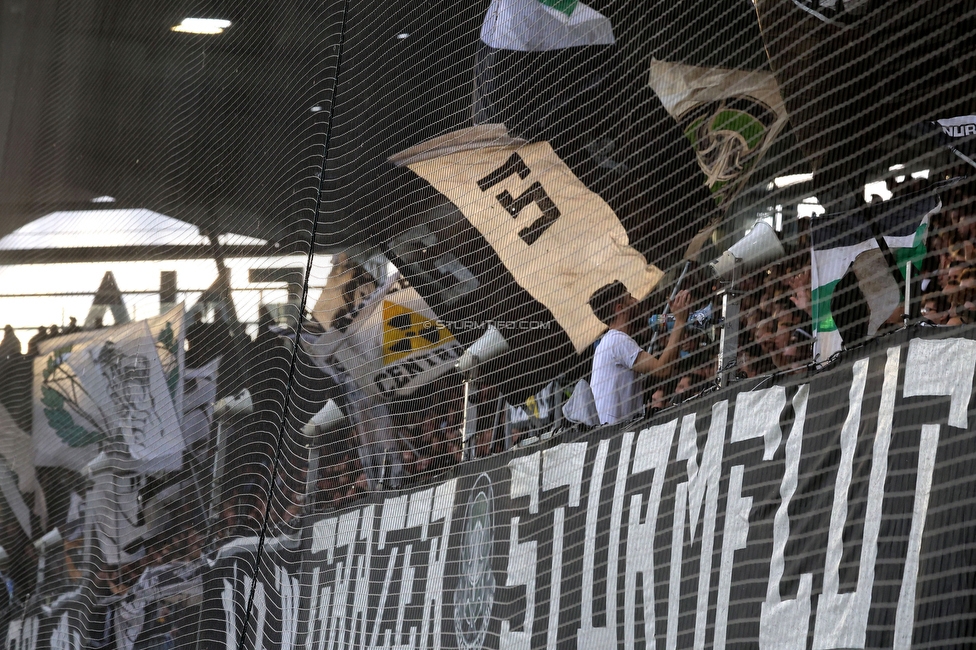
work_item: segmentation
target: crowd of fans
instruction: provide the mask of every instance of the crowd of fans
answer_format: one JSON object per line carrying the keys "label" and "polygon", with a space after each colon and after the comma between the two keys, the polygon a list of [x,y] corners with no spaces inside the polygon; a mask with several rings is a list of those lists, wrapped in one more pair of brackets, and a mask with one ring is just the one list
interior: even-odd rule
{"label": "crowd of fans", "polygon": [[[156,479],[146,496],[167,486],[178,485],[181,498],[172,501],[152,532],[146,534],[125,564],[103,567],[99,575],[106,594],[123,598],[159,566],[192,564],[206,552],[237,536],[297,534],[306,514],[345,507],[380,487],[404,488],[436,480],[460,464],[465,453],[478,458],[507,451],[559,419],[554,402],[539,416],[516,418],[492,385],[478,384],[472,396],[477,408],[475,434],[464,448],[464,388],[457,373],[449,373],[389,407],[390,439],[379,475],[369,473],[375,459],[366,458],[354,422],[311,442],[319,457],[309,470],[309,442],[301,434],[302,421],[321,407],[323,398],[341,394],[327,376],[295,358],[295,332],[279,326],[263,308],[254,338],[220,317],[219,309],[210,323],[196,310],[186,330],[186,366],[194,369],[219,358],[218,397],[248,388],[254,400],[254,410],[231,425],[236,443],[227,447],[224,472],[214,476],[215,435],[192,444],[182,470]],[[799,219],[797,235],[784,244],[787,256],[739,278],[735,287],[739,300],[738,353],[733,366],[720,369],[733,380],[809,370],[820,360],[813,358],[813,337],[809,219]],[[624,301],[634,322],[624,329],[653,360],[636,380],[637,416],[657,413],[713,388],[719,375],[720,284],[704,266],[685,277],[676,320],[646,313]],[[976,322],[976,202],[965,183],[958,183],[941,193],[943,208],[929,223],[926,255],[913,292],[916,322],[932,325],[955,325]],[[82,330],[73,316],[68,327],[40,327],[21,355],[22,344],[9,324],[0,343],[0,375],[13,379],[0,386],[0,401],[23,430],[30,431],[31,364],[41,340]],[[84,489],[79,480],[54,471],[43,471],[55,526],[68,509],[57,496]],[[3,572],[12,600],[33,592],[36,566],[24,563]],[[15,525],[6,520],[0,544],[24,559],[36,556],[31,543]],[[162,627],[151,634],[178,635],[182,604],[166,603],[153,617]],[[895,195],[924,191],[924,180],[890,185]],[[556,387],[545,399],[568,398],[569,385]],[[219,481],[217,504],[206,504],[212,480]],[[285,410],[282,387],[288,387],[292,408]],[[901,318],[892,318],[891,328],[903,326]]]}
{"label": "crowd of fans", "polygon": [[950,189],[943,198],[943,210],[932,219],[927,242],[927,253],[923,266],[923,272],[920,316],[926,322],[936,325],[958,325],[976,322],[976,198],[963,184]]}
{"label": "crowd of fans", "polygon": [[[72,593],[73,586],[89,582],[95,586],[91,625],[90,647],[126,650],[162,649],[178,646],[181,636],[194,630],[199,597],[178,586],[170,597],[142,602],[146,594],[157,588],[162,576],[182,571],[188,575],[200,567],[201,554],[236,536],[295,533],[304,493],[278,486],[272,491],[268,469],[273,435],[263,436],[228,459],[227,483],[222,502],[227,503],[211,522],[203,494],[209,494],[213,477],[213,436],[193,443],[184,455],[183,470],[148,476],[140,486],[142,509],[138,518],[147,531],[121,549],[120,564],[86,563],[82,525],[85,514],[71,513],[70,494],[84,495],[87,487],[81,474],[62,468],[37,467],[39,482],[46,497],[49,529],[59,528],[64,542],[45,552],[45,570],[38,574],[38,552],[15,518],[5,515],[0,530],[0,544],[16,561],[0,568],[8,593],[5,612],[16,611],[29,597]],[[280,337],[269,330],[273,323],[267,310],[262,310],[257,336],[252,338],[220,318],[219,307],[217,317],[206,323],[200,310],[194,313],[186,330],[186,368],[198,368],[220,358],[216,393],[226,395],[247,386],[262,387],[255,368],[263,365],[269,352],[280,348]],[[21,430],[32,431],[31,389],[34,363],[42,341],[83,330],[73,316],[66,327],[40,327],[28,343],[25,351],[13,328],[6,325],[0,347],[0,402]],[[273,493],[282,507],[266,508],[267,495]],[[140,606],[134,620],[121,622],[136,603]],[[281,373],[271,373],[271,383],[282,380]],[[37,531],[41,523],[35,514],[31,523]],[[102,328],[101,321],[95,320],[94,329]],[[274,425],[266,418],[265,430]]]}
{"label": "crowd of fans", "polygon": [[[783,243],[788,255],[772,264],[746,274],[736,282],[740,310],[737,356],[731,379],[742,379],[807,369],[829,360],[813,357],[813,344],[810,219],[797,219],[798,233],[793,241]],[[957,325],[976,322],[976,197],[965,166],[946,170],[941,179],[957,179],[944,185],[938,193],[943,208],[931,218],[927,232],[922,269],[913,268],[909,322],[925,325]],[[691,307],[701,318],[692,317],[684,331],[680,354],[666,378],[652,377],[646,380],[646,411],[653,413],[715,387],[719,369],[720,304],[717,283],[705,273],[685,282],[700,299]],[[932,192],[937,179],[889,179],[887,186],[894,199]],[[903,303],[882,328],[879,334],[904,326]],[[661,318],[652,319],[659,332],[652,354],[660,354],[667,336]]]}
{"label": "crowd of fans", "polygon": [[[78,325],[76,316],[70,316],[68,324],[62,327],[56,324],[38,327],[35,334],[28,341],[26,355],[32,357],[38,355],[38,345],[45,340],[63,335],[73,334],[86,328]],[[4,328],[3,337],[0,341],[0,363],[4,362],[9,358],[15,357],[22,354],[22,344],[13,327],[7,323]],[[101,318],[96,318],[93,323],[92,329],[100,329],[104,326]]]}
{"label": "crowd of fans", "polygon": [[[225,533],[208,524],[194,476],[211,476],[205,465],[213,458],[206,440],[196,448],[190,449],[182,471],[148,477],[141,491],[144,504],[168,487],[175,487],[179,496],[159,511],[156,523],[142,519],[152,529],[122,553],[128,560],[119,565],[100,567],[98,573],[105,587],[103,596],[123,596],[151,569],[198,560],[208,538],[226,537]],[[79,473],[64,468],[38,467],[37,473],[42,493],[45,497],[49,529],[59,528],[64,543],[51,550],[43,572],[38,575],[38,552],[16,519],[6,509],[0,530],[0,544],[9,556],[18,558],[8,566],[0,566],[8,591],[8,605],[20,603],[35,593],[50,593],[64,590],[84,579],[83,538],[78,513],[71,514],[71,494],[82,495],[87,491],[84,479]],[[72,316],[67,326],[40,327],[24,348],[13,327],[6,325],[0,345],[0,402],[18,428],[29,433],[32,429],[31,389],[33,378],[33,363],[43,341],[84,330]],[[233,389],[248,372],[242,370],[253,350],[240,351],[227,328],[219,324],[205,324],[198,315],[186,332],[188,365],[199,366],[219,356],[227,357],[222,388]],[[24,496],[33,513],[38,510],[32,500],[38,498],[37,492]],[[38,516],[34,514],[31,522],[33,530],[43,530]],[[92,329],[102,329],[101,319],[94,319]],[[162,526],[162,520],[179,524]]]}
{"label": "crowd of fans", "polygon": [[[174,526],[146,537],[136,559],[117,565],[102,566],[96,571],[94,616],[89,621],[93,647],[123,650],[167,650],[192,641],[187,636],[196,633],[198,612],[202,599],[201,584],[190,586],[188,578],[199,574],[203,567],[201,560],[205,544],[205,532],[198,526]],[[160,593],[160,582],[168,579],[179,587],[160,599],[152,596]],[[193,514],[184,507],[178,516],[192,518]]]}
{"label": "crowd of fans", "polygon": [[[738,348],[732,367],[723,368],[726,380],[742,380],[782,373],[811,372],[828,359],[815,359],[809,219],[797,219],[797,231],[783,244],[787,254],[778,261],[743,275],[734,286],[739,300]],[[926,244],[927,254],[920,274],[916,268],[912,290],[914,323],[950,325],[976,321],[976,206],[968,183],[958,182],[939,192],[943,208],[930,222]],[[639,378],[643,415],[651,415],[715,388],[719,377],[719,340],[722,328],[721,285],[706,266],[688,274],[682,284],[692,295],[686,323],[677,339],[677,353],[657,370]],[[405,402],[392,416],[398,454],[404,471],[401,486],[426,481],[457,465],[462,458],[463,397],[458,379],[452,376],[436,381],[422,397]],[[313,495],[315,507],[342,507],[370,489],[366,468],[356,448],[355,435],[351,430],[326,453]],[[477,458],[504,451],[553,424],[553,416],[511,421],[511,408],[497,413],[497,390],[483,384],[475,395],[479,413],[470,453]],[[652,356],[659,359],[667,347],[674,324],[666,318],[640,312],[633,337]],[[929,191],[939,179],[908,179],[898,183],[891,179],[888,187],[895,198]],[[901,306],[880,333],[902,327]],[[962,168],[950,170],[939,178],[967,176]]]}
{"label": "crowd of fans", "polygon": [[[302,510],[343,507],[377,486],[352,425],[332,436],[321,452],[309,502],[305,504],[304,445],[295,434],[279,439],[281,385],[287,384],[287,360],[293,348],[284,345],[269,312],[263,310],[256,338],[249,337],[218,319],[205,324],[199,311],[187,329],[187,365],[194,368],[222,356],[218,394],[223,395],[248,387],[256,397],[254,414],[238,425],[243,443],[230,453],[227,463],[237,468],[222,490],[215,536],[261,531],[267,509],[266,533],[287,532]],[[738,353],[730,378],[743,379],[809,368],[814,361],[809,233],[804,230],[810,220],[798,219],[799,231],[786,246],[788,255],[769,266],[743,275],[735,286],[739,298]],[[916,313],[927,323],[946,325],[972,322],[976,313],[976,215],[963,184],[943,193],[943,211],[931,221]],[[391,407],[392,451],[388,485],[405,486],[430,480],[457,465],[462,459],[463,398],[460,380],[453,375],[436,381],[417,395]],[[640,392],[644,414],[655,413],[715,386],[719,369],[720,285],[703,266],[685,278],[683,285],[691,291],[688,321],[677,338],[677,354],[643,379]],[[506,450],[546,424],[535,418],[507,422],[509,411],[498,412],[497,390],[483,384],[475,394],[479,416],[470,447],[472,456],[481,457]],[[660,358],[672,337],[667,318],[642,314],[633,336],[652,357]],[[926,181],[915,180],[889,186],[896,195],[921,191]],[[9,326],[0,345],[3,359],[20,346]],[[43,337],[57,336],[58,327],[41,328],[28,345],[28,358]],[[205,465],[212,460],[212,440],[194,452]],[[74,318],[62,333],[79,330]],[[269,508],[266,494],[277,494]],[[301,422],[289,427],[294,434]]]}
{"label": "crowd of fans", "polygon": [[[422,388],[419,394],[394,405],[389,417],[393,434],[390,449],[390,457],[385,461],[383,478],[387,486],[404,487],[431,480],[461,462],[462,392],[458,381],[443,377]],[[351,427],[331,437],[330,441],[322,446],[321,468],[316,478],[313,496],[315,509],[342,507],[371,489],[361,449],[356,445],[356,434]],[[485,437],[492,432],[481,431],[478,440],[483,447],[487,444]],[[482,454],[487,455],[489,449],[483,448]],[[487,390],[482,393],[482,399],[488,394]]]}

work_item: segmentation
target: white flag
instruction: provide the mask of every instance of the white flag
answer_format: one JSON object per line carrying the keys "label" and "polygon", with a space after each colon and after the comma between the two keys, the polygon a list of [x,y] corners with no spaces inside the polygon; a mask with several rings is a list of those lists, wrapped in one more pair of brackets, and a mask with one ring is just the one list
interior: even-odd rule
{"label": "white flag", "polygon": [[482,26],[481,39],[488,46],[496,49],[531,52],[547,51],[594,45],[611,45],[615,42],[610,20],[584,3],[531,0],[492,0]]}
{"label": "white flag", "polygon": [[42,344],[34,366],[34,409],[33,432],[36,465],[41,466],[59,466],[80,471],[98,452],[101,444],[117,436],[124,440],[132,457],[138,461],[142,472],[173,470],[180,468],[184,444],[179,421],[149,325],[145,320],[117,327],[83,332],[70,336],[51,339]]}
{"label": "white flag", "polygon": [[[609,204],[599,195],[587,188],[546,142],[530,143],[508,137],[506,128],[495,125],[467,129],[442,136],[397,154],[391,161],[406,166],[451,201],[488,244],[517,284],[549,311],[580,353],[607,329],[588,304],[595,291],[620,280],[637,300],[648,296],[663,274],[631,245],[628,232]],[[496,141],[487,147],[484,138],[491,133]]]}
{"label": "white flag", "polygon": [[173,400],[176,413],[181,422],[184,411],[183,404],[184,394],[185,352],[184,348],[185,336],[185,329],[184,325],[185,311],[184,304],[180,303],[165,313],[147,320],[148,325],[155,345],[170,394]]}
{"label": "white flag", "polygon": [[[336,265],[314,312],[320,323],[332,325],[310,347],[312,357],[332,374],[337,373],[354,382],[357,389],[368,395],[388,401],[397,396],[405,396],[450,370],[463,351],[450,331],[418,293],[399,279],[399,273],[393,272],[381,279],[374,278],[348,262],[343,262],[344,267]],[[347,288],[339,292],[336,286]]]}
{"label": "white flag", "polygon": [[437,317],[420,295],[412,287],[397,285],[383,298],[381,303],[353,334],[351,344],[339,350],[337,355],[351,371],[359,386],[368,394],[381,396],[386,400],[408,395],[452,369],[463,351],[451,332]]}

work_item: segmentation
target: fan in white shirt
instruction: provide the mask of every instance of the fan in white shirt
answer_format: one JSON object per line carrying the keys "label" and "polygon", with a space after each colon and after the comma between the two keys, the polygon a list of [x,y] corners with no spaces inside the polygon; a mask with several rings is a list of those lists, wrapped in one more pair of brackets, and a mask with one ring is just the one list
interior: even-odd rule
{"label": "fan in white shirt", "polygon": [[616,282],[602,288],[591,297],[590,304],[596,314],[610,328],[600,341],[594,355],[591,386],[601,424],[612,424],[628,420],[642,413],[642,396],[640,375],[651,374],[666,376],[670,370],[669,365],[676,358],[691,299],[688,290],[679,291],[670,305],[675,317],[675,324],[664,350],[658,358],[642,350],[631,336],[640,316],[639,304],[622,283]]}

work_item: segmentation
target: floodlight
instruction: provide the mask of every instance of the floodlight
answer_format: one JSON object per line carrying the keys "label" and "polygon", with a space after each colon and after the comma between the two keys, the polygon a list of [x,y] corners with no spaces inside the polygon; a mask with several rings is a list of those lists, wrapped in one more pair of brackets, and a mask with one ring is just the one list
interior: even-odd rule
{"label": "floodlight", "polygon": [[171,30],[177,32],[210,35],[220,34],[226,29],[231,26],[231,21],[220,19],[198,18],[188,17],[183,19],[181,23],[172,27]]}

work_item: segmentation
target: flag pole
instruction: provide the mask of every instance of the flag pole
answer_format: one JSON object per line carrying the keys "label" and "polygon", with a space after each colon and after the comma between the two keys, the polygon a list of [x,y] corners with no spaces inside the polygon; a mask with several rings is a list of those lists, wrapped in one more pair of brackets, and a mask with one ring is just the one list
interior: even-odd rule
{"label": "flag pole", "polygon": [[[904,317],[907,321],[910,311],[909,297],[910,290],[911,264],[909,262],[906,268],[908,279],[903,275],[894,256],[878,226],[876,216],[873,213],[868,220],[872,233],[887,264],[893,278],[898,286],[900,294],[904,297]],[[867,205],[867,209],[873,212],[871,205]]]}
{"label": "flag pole", "polygon": [[[666,317],[670,308],[670,302],[673,301],[680,289],[682,283],[690,267],[691,262],[686,260],[683,268],[676,282],[662,313],[662,317]],[[656,328],[653,333],[649,348],[652,352],[658,336],[659,332]]]}
{"label": "flag pole", "polygon": [[737,361],[739,326],[740,296],[736,288],[736,267],[733,267],[731,280],[726,288],[722,288],[722,326],[720,332],[720,338],[718,364],[716,376],[720,386],[727,387],[734,375],[733,370]]}

